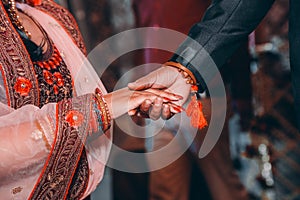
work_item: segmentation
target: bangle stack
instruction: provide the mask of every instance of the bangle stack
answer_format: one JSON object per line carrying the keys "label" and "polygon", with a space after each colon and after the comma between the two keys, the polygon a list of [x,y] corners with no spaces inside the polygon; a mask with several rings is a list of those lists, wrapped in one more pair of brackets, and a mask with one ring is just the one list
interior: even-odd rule
{"label": "bangle stack", "polygon": [[98,121],[101,126],[101,127],[103,131],[104,132],[110,128],[111,124],[111,117],[106,101],[105,103],[105,98],[104,100],[103,95],[99,88],[96,88],[95,92],[95,96],[97,101],[96,102],[100,111],[101,116],[98,115]]}

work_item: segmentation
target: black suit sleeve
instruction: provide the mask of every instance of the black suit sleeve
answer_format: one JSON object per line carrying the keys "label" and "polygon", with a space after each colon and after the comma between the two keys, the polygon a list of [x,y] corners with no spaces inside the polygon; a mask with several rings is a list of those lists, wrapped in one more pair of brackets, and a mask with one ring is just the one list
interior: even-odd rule
{"label": "black suit sleeve", "polygon": [[[274,0],[214,0],[206,12],[201,22],[194,25],[189,32],[189,37],[181,45],[171,59],[173,61],[181,63],[192,71],[200,84],[200,89],[204,87],[203,82],[198,70],[201,72],[201,66],[205,63],[200,60],[203,55],[199,55],[202,50],[205,50],[215,63],[217,67],[221,67],[240,45],[242,41],[246,40],[248,35],[254,30],[273,4]],[[201,46],[193,45],[195,41]]]}

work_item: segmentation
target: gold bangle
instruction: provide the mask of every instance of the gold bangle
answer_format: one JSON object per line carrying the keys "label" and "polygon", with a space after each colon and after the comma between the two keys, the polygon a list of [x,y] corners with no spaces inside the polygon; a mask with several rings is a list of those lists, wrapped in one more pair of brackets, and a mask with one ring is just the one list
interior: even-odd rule
{"label": "gold bangle", "polygon": [[103,119],[102,118],[103,127],[102,125],[103,129],[104,132],[110,128],[111,122],[111,116],[109,111],[108,106],[104,98],[103,97],[102,93],[99,88],[96,88],[95,93],[95,95],[97,99],[99,106],[100,107]]}
{"label": "gold bangle", "polygon": [[[192,85],[196,85],[197,81],[195,77],[191,71],[187,68],[179,63],[171,61],[165,62],[163,66],[169,66],[177,68],[179,72],[183,74],[184,78],[188,78],[187,83]],[[187,76],[183,73],[185,72],[187,75]]]}

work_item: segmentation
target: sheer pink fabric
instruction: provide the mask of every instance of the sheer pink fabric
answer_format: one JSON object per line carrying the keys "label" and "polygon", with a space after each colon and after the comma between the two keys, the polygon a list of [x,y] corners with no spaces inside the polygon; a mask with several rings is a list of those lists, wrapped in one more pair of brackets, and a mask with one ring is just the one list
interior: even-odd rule
{"label": "sheer pink fabric", "polygon": [[[3,82],[4,81],[0,80],[0,150],[0,193],[1,199],[26,199],[30,194],[40,174],[44,163],[48,155],[47,143],[52,144],[55,132],[56,120],[55,116],[56,112],[56,103],[47,104],[40,109],[32,105],[27,105],[17,110],[15,110],[6,105],[5,92]],[[93,68],[69,36],[55,19],[48,15],[36,9],[25,4],[17,4],[18,8],[35,19],[41,25],[52,40],[60,52],[72,75],[74,82],[76,94],[78,96],[89,93],[93,93],[96,87],[99,87],[104,94],[106,91],[102,83]],[[83,198],[92,192],[102,179],[106,161],[107,161],[111,145],[110,134],[108,133],[100,137],[95,138],[86,145],[87,154],[89,166],[91,172],[90,174],[88,187]],[[43,132],[47,138],[43,138]]]}

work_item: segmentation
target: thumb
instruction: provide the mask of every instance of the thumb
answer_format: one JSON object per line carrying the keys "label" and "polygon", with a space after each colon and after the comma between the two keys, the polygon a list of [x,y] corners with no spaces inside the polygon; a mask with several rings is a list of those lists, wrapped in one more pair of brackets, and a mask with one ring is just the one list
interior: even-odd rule
{"label": "thumb", "polygon": [[132,90],[145,90],[150,88],[157,89],[163,89],[167,88],[171,85],[173,84],[176,79],[177,76],[181,74],[177,72],[179,71],[170,67],[162,67],[141,78],[134,82],[128,84],[128,88]]}

